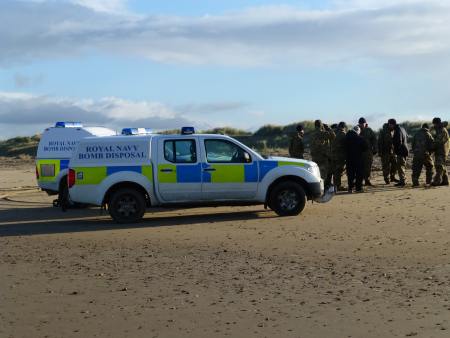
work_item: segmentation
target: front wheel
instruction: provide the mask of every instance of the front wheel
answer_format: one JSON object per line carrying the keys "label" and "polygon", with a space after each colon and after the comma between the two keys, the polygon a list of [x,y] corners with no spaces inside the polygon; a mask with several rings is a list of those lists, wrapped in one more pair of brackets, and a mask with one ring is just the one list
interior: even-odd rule
{"label": "front wheel", "polygon": [[270,196],[270,201],[269,205],[277,215],[282,216],[295,216],[301,213],[305,207],[306,201],[306,195],[304,190],[301,185],[296,182],[292,181],[285,181],[277,184],[272,190]]}
{"label": "front wheel", "polygon": [[145,212],[146,207],[145,196],[140,192],[136,190],[128,188],[124,188],[116,191],[112,194],[108,208],[111,217],[118,223],[133,223],[137,222],[142,219]]}

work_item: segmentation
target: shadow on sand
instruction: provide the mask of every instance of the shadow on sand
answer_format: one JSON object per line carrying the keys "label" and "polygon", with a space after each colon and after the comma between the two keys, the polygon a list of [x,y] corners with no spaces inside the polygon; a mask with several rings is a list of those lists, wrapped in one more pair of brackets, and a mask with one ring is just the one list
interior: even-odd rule
{"label": "shadow on sand", "polygon": [[214,207],[207,211],[203,210],[201,214],[193,212],[186,213],[185,210],[177,210],[178,213],[172,209],[153,209],[145,215],[141,222],[133,224],[117,224],[112,221],[106,211],[102,215],[98,209],[71,210],[64,212],[57,208],[45,207],[28,207],[15,208],[11,204],[11,208],[0,210],[0,237],[37,235],[48,234],[58,234],[76,232],[128,229],[150,227],[181,226],[179,225],[214,223],[249,220],[275,217],[275,214],[269,211],[262,210],[255,210],[228,212],[217,210]]}

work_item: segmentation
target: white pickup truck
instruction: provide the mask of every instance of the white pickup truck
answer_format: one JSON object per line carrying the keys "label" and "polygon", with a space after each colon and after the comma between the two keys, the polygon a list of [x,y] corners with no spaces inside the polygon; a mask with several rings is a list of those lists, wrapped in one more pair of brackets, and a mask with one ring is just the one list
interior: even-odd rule
{"label": "white pickup truck", "polygon": [[129,223],[138,221],[142,218],[147,208],[157,206],[263,204],[269,207],[281,216],[297,215],[304,209],[307,199],[322,202],[328,201],[332,196],[332,190],[325,192],[319,169],[314,162],[277,157],[266,159],[251,149],[231,137],[220,135],[195,134],[193,128],[183,128],[181,135],[167,135],[153,134],[86,138],[81,140],[70,161],[68,177],[68,183],[70,199],[75,202],[107,207],[112,218],[118,223]]}

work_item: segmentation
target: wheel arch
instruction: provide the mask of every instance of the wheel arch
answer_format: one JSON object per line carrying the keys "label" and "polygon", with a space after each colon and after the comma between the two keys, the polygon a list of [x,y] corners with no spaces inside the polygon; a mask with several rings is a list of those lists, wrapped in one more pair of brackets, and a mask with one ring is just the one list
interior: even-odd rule
{"label": "wheel arch", "polygon": [[286,175],[279,177],[270,184],[267,190],[265,199],[265,203],[268,204],[271,192],[275,186],[282,182],[289,181],[293,181],[299,184],[304,190],[307,198],[310,199],[311,195],[312,195],[308,184],[306,180],[301,177],[293,175]]}
{"label": "wheel arch", "polygon": [[104,195],[102,202],[102,206],[108,204],[114,192],[118,191],[119,189],[128,188],[134,189],[142,193],[145,198],[146,202],[146,206],[149,207],[151,206],[151,200],[149,195],[145,188],[140,184],[132,181],[122,181],[114,184],[110,187],[108,189]]}

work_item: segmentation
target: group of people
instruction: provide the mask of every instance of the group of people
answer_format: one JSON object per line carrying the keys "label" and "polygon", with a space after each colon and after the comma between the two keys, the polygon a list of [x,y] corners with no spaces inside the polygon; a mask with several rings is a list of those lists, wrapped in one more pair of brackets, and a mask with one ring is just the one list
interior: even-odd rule
{"label": "group of people", "polygon": [[[404,187],[406,183],[406,167],[409,150],[407,141],[408,136],[404,128],[394,119],[389,119],[383,126],[378,136],[369,126],[365,118],[361,117],[355,127],[348,129],[345,121],[329,126],[319,120],[315,120],[315,128],[310,137],[310,152],[312,160],[317,163],[326,188],[334,184],[336,191],[363,192],[363,185],[372,186],[371,174],[374,155],[380,154],[384,180],[386,184],[394,183],[399,187]],[[450,148],[450,141],[446,123],[435,117],[432,122],[435,136],[431,134],[429,125],[425,122],[419,131],[412,137],[412,151],[413,155],[412,170],[412,187],[419,187],[419,179],[424,166],[426,173],[426,184],[436,186],[449,186],[449,181],[446,166],[446,161]],[[305,151],[304,136],[304,129],[303,125],[297,125],[297,132],[290,140],[289,151],[290,157],[303,159]],[[347,172],[348,184],[346,189],[342,184],[342,177],[345,171]]]}

